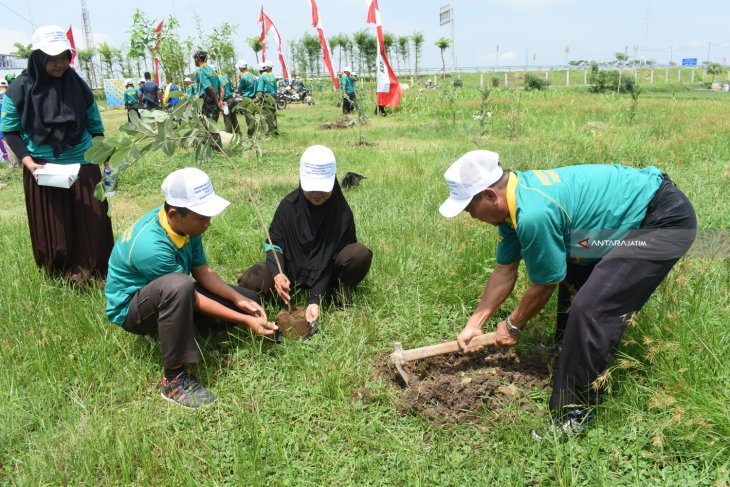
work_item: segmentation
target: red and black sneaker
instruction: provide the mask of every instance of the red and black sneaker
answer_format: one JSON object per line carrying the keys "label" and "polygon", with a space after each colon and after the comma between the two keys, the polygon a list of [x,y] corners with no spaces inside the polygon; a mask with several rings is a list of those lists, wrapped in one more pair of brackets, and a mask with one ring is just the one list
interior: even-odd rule
{"label": "red and black sneaker", "polygon": [[163,375],[162,382],[161,396],[165,399],[173,403],[186,408],[193,409],[199,408],[210,404],[215,401],[216,395],[208,389],[200,385],[193,377],[189,375],[183,370],[175,379],[168,381]]}

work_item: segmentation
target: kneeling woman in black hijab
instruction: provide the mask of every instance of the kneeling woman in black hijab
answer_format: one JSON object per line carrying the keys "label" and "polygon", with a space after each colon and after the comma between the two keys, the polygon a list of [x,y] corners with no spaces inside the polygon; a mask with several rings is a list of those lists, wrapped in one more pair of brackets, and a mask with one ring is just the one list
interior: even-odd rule
{"label": "kneeling woman in black hijab", "polygon": [[[38,28],[33,36],[33,50],[29,58],[27,69],[13,81],[4,98],[2,122],[0,126],[10,147],[23,164],[23,184],[33,252],[37,266],[68,277],[77,282],[87,282],[91,277],[106,278],[108,261],[114,243],[111,222],[107,214],[108,205],[94,198],[94,189],[101,179],[100,166],[87,162],[84,155],[92,144],[92,136],[103,135],[104,129],[98,108],[91,90],[73,69],[69,69],[71,58],[71,47],[63,30],[55,25]],[[47,163],[64,164],[81,164],[77,179],[68,189],[40,185],[37,183],[35,171]]]}
{"label": "kneeling woman in black hijab", "polygon": [[[305,150],[300,161],[300,187],[285,197],[279,205],[269,229],[273,247],[265,244],[267,260],[253,266],[239,278],[239,285],[263,294],[274,290],[288,304],[293,286],[308,288],[309,294],[306,318],[310,323],[319,319],[319,304],[324,297],[334,297],[339,293],[346,299],[368,273],[372,260],[372,251],[357,241],[353,215],[336,179],[336,161],[333,152],[327,147],[316,145]],[[274,256],[275,251],[283,272],[279,273]]]}

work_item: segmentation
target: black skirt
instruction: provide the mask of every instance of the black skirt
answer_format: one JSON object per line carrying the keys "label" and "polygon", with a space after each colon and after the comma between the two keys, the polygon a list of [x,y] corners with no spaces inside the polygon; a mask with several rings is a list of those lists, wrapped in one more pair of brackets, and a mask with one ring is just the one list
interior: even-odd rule
{"label": "black skirt", "polygon": [[38,185],[34,177],[27,168],[23,167],[23,184],[33,253],[38,268],[44,268],[53,274],[62,274],[76,281],[85,280],[91,277],[106,278],[109,257],[114,244],[111,221],[107,215],[108,203],[97,200],[94,196],[95,185],[101,180],[101,171],[97,164],[82,164],[79,172],[78,179],[69,189],[65,189]]}

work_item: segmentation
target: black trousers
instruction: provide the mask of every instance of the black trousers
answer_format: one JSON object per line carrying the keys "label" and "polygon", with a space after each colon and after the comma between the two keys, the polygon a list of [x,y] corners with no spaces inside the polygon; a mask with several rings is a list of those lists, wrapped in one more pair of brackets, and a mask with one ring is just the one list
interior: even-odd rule
{"label": "black trousers", "polygon": [[356,96],[355,92],[350,94],[343,95],[343,114],[349,114],[355,109],[356,105]]}
{"label": "black trousers", "polygon": [[[173,368],[183,364],[197,363],[201,358],[200,351],[195,339],[197,332],[221,329],[232,325],[194,311],[195,291],[233,310],[241,312],[232,302],[211,293],[186,275],[181,273],[172,273],[154,280],[135,293],[130,304],[127,317],[123,327],[126,331],[139,335],[150,335],[159,337],[163,366],[167,368]],[[247,298],[259,302],[257,294],[247,289],[231,286],[235,290]]]}
{"label": "black trousers", "polygon": [[696,216],[690,201],[666,176],[659,189],[650,203],[640,229],[628,238],[648,240],[650,249],[645,251],[630,247],[615,247],[593,266],[569,265],[567,277],[559,286],[556,337],[563,340],[550,401],[550,408],[555,416],[560,417],[572,408],[596,404],[601,398],[600,390],[595,390],[591,385],[605,370],[609,360],[615,351],[629,320],[641,309],[674,265],[692,244],[696,231]]}
{"label": "black trousers", "polygon": [[[369,271],[372,261],[372,250],[360,243],[355,243],[346,246],[338,253],[334,261],[334,271],[330,280],[325,298],[332,297],[339,289],[344,293],[346,298],[366,276]],[[253,290],[263,296],[272,293],[276,294],[274,287],[274,280],[265,261],[254,265],[241,276],[238,281],[239,286]]]}

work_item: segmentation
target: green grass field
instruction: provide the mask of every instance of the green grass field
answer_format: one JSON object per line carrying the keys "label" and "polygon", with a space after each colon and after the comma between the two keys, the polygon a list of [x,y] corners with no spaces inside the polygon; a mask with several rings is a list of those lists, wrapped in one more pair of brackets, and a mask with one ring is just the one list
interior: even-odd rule
{"label": "green grass field", "polygon": [[[346,193],[358,225],[358,238],[374,251],[374,264],[350,310],[324,309],[321,334],[311,341],[270,346],[245,331],[200,340],[205,359],[195,373],[220,396],[218,402],[203,411],[191,412],[173,407],[159,397],[161,363],[158,349],[106,321],[102,290],[75,287],[38,272],[32,259],[19,170],[0,169],[0,245],[5,283],[0,306],[0,485],[496,485],[729,485],[730,479],[730,260],[696,258],[681,260],[629,329],[607,375],[612,391],[587,435],[564,443],[534,443],[528,432],[542,422],[542,415],[510,405],[477,413],[477,421],[436,426],[423,417],[397,412],[399,389],[376,372],[397,339],[409,348],[455,338],[476,304],[494,262],[496,230],[465,216],[444,220],[436,210],[448,192],[441,173],[463,152],[479,147],[498,151],[507,169],[547,168],[579,163],[620,163],[640,167],[653,164],[665,170],[693,201],[701,229],[728,229],[730,170],[730,94],[691,92],[692,97],[646,91],[640,98],[636,118],[629,125],[629,96],[592,95],[581,89],[536,92],[493,90],[486,106],[491,115],[480,134],[478,78],[471,77],[462,90],[406,91],[400,109],[387,118],[372,118],[362,127],[325,130],[319,126],[340,116],[339,109],[323,95],[315,107],[293,106],[280,113],[281,138],[264,142],[265,156],[235,153],[234,160],[252,188],[267,222],[282,197],[297,186],[299,155],[315,142],[332,147],[338,159],[338,175],[351,170],[368,176],[361,187]],[[210,174],[219,193],[235,203],[214,221],[204,240],[210,263],[229,282],[263,256],[263,234],[243,188],[222,158],[201,167]],[[192,154],[178,152],[171,158],[155,152],[130,167],[111,202],[116,235],[163,199],[159,184],[171,170],[195,164]],[[526,346],[552,334],[555,300],[529,324]],[[115,134],[126,115],[120,110],[103,112],[108,134]],[[549,390],[534,390],[530,395],[545,410]],[[368,388],[371,401],[352,400],[354,391]],[[359,93],[367,114],[372,113],[372,95]],[[516,295],[528,287],[523,269]],[[504,304],[508,310],[518,302],[515,295]]]}

